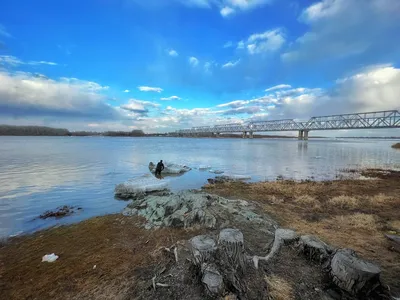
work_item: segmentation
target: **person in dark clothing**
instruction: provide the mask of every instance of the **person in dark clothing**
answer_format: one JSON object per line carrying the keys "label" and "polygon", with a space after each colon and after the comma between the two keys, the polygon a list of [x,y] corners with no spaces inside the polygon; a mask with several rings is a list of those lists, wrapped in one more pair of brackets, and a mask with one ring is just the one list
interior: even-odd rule
{"label": "person in dark clothing", "polygon": [[162,160],[160,160],[160,163],[159,161],[156,167],[155,175],[158,176],[162,177],[161,176],[161,171],[164,170],[164,165]]}

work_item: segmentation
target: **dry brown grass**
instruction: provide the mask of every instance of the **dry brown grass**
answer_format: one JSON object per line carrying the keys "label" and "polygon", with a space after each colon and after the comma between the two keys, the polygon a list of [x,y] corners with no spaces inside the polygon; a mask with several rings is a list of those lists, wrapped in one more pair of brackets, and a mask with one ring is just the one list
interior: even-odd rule
{"label": "dry brown grass", "polygon": [[[198,231],[188,232],[184,230],[167,228],[151,231],[137,227],[144,222],[138,218],[126,217],[119,215],[108,215],[87,220],[77,224],[42,231],[29,236],[25,236],[12,240],[4,247],[0,248],[0,298],[9,300],[21,299],[121,299],[133,285],[137,286],[140,282],[140,270],[150,265],[159,263],[162,258],[153,251],[162,247],[168,247],[179,240],[186,240],[200,232]],[[42,255],[55,252],[60,257],[55,263],[41,263]]]}
{"label": "dry brown grass", "polygon": [[274,300],[290,300],[294,299],[293,290],[292,286],[284,279],[280,277],[272,275],[265,277],[266,282],[267,282],[269,295],[269,299]]}
{"label": "dry brown grass", "polygon": [[400,149],[400,143],[395,143],[397,144],[393,144],[392,147],[392,148],[396,149]]}
{"label": "dry brown grass", "polygon": [[309,195],[303,195],[295,198],[295,202],[308,208],[312,211],[317,212],[322,210],[321,205],[317,198]]}
{"label": "dry brown grass", "polygon": [[345,225],[359,229],[363,229],[371,231],[376,231],[377,229],[377,224],[374,216],[370,214],[358,213],[356,213],[351,215],[341,216],[336,217],[336,218],[340,224]]}
{"label": "dry brown grass", "polygon": [[400,233],[400,220],[395,220],[388,222],[388,226],[396,231]]}
{"label": "dry brown grass", "polygon": [[328,202],[330,205],[338,207],[342,209],[353,209],[358,207],[359,205],[359,201],[357,198],[349,196],[343,195],[335,197],[334,197],[328,200]]}
{"label": "dry brown grass", "polygon": [[393,197],[391,197],[382,193],[379,193],[379,194],[372,196],[368,197],[369,204],[373,206],[380,206],[389,203],[394,200]]}
{"label": "dry brown grass", "polygon": [[[248,184],[244,183],[224,184],[213,185],[206,188],[208,192],[230,198],[250,200],[259,203],[264,210],[278,221],[282,227],[292,228],[303,234],[313,234],[336,247],[347,248],[352,248],[362,257],[378,264],[382,269],[382,275],[384,282],[400,293],[400,283],[397,278],[400,273],[400,253],[390,250],[390,244],[383,234],[390,228],[400,228],[400,173],[386,170],[368,170],[367,175],[379,178],[368,180],[342,180],[322,182],[301,182],[285,181],[254,183]],[[312,202],[314,198],[321,203],[321,210],[310,209],[310,205],[304,204]],[[282,203],[272,204],[270,200],[271,195],[278,199],[285,199]]]}

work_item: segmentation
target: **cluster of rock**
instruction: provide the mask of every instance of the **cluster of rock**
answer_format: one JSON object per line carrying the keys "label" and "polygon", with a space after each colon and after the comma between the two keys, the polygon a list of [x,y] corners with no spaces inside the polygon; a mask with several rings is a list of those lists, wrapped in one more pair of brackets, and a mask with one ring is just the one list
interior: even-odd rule
{"label": "cluster of rock", "polygon": [[264,227],[265,230],[270,233],[274,231],[276,224],[272,219],[254,212],[254,206],[243,200],[230,200],[217,196],[199,192],[185,191],[173,194],[171,193],[164,195],[150,195],[142,199],[133,200],[124,210],[122,214],[131,216],[138,215],[143,217],[147,220],[146,228],[163,227],[190,227],[197,225],[207,228],[215,228],[229,221],[233,223],[248,222],[252,222]]}

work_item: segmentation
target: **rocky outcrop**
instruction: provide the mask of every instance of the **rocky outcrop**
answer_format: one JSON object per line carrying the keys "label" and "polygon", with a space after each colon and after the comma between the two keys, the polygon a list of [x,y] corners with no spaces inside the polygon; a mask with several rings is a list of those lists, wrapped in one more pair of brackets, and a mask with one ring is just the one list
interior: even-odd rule
{"label": "rocky outcrop", "polygon": [[245,201],[241,200],[230,200],[220,197],[204,193],[185,191],[174,194],[170,194],[162,196],[156,196],[150,195],[141,200],[135,200],[124,209],[123,214],[128,215],[138,215],[143,217],[147,220],[146,228],[161,227],[192,227],[196,225],[207,228],[214,228],[227,222],[236,223],[241,223],[245,222],[252,223],[262,226],[267,230],[273,232],[276,225],[275,221],[265,215],[264,216],[257,214],[254,210],[255,208]]}

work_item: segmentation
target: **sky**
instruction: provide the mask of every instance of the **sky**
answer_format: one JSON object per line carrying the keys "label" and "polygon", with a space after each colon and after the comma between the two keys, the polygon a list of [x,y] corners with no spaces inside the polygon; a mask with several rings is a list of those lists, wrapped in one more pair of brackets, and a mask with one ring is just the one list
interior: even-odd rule
{"label": "sky", "polygon": [[3,0],[0,12],[0,124],[25,125],[40,125],[90,131],[143,129],[147,133],[166,132],[189,127],[260,120],[271,120],[292,118],[305,120],[313,116],[370,111],[400,109],[400,1],[396,0],[161,0],[57,0]]}

